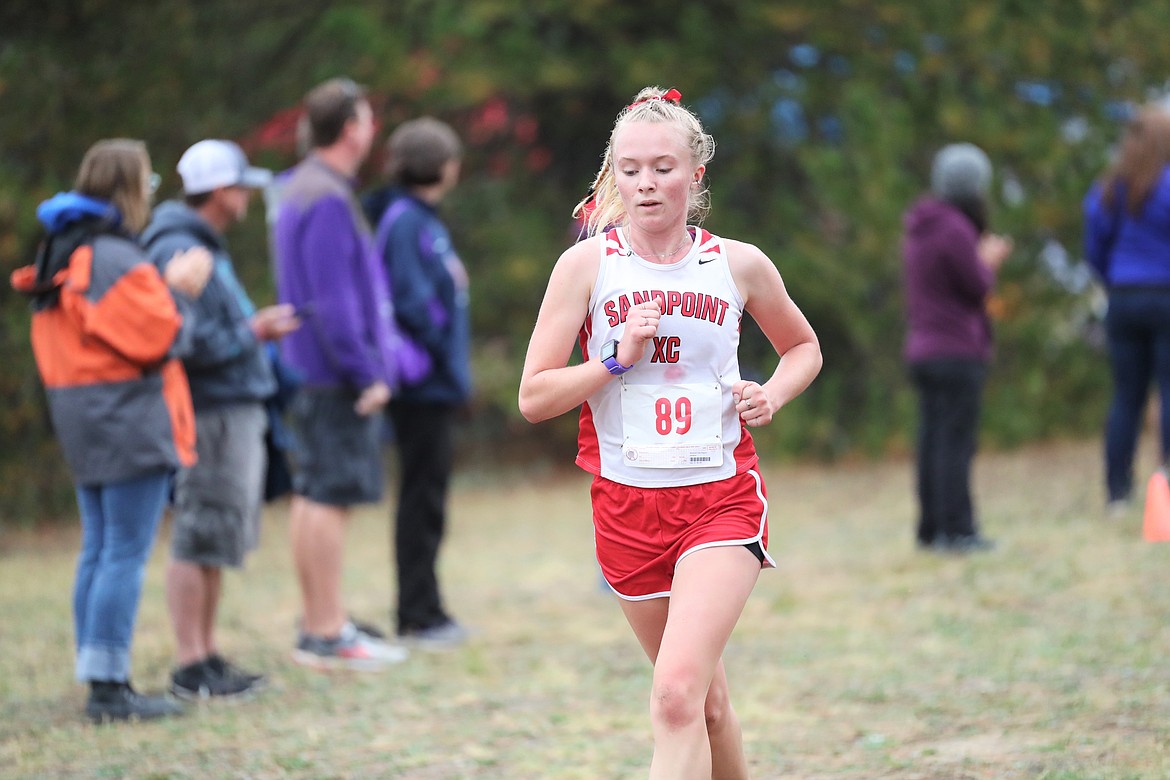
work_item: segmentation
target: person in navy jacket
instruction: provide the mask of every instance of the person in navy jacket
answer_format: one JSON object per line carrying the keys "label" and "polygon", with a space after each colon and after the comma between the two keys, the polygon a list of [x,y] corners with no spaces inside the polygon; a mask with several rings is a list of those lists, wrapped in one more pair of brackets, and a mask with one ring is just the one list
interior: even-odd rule
{"label": "person in navy jacket", "polygon": [[398,584],[397,631],[400,637],[422,648],[445,648],[465,641],[467,631],[449,615],[442,599],[436,571],[438,553],[445,532],[448,485],[453,463],[455,420],[471,395],[468,275],[453,246],[450,235],[436,208],[459,180],[462,148],[456,133],[447,124],[428,116],[403,123],[388,139],[388,175],[390,187],[366,197],[365,206],[372,222],[377,220],[376,244],[385,264],[396,321],[422,368],[413,377],[402,375],[400,389],[387,406],[399,453],[400,491],[395,530],[395,553]]}
{"label": "person in navy jacket", "polygon": [[1115,161],[1089,190],[1083,202],[1085,256],[1108,289],[1107,338],[1114,389],[1105,431],[1105,465],[1107,493],[1111,514],[1123,511],[1132,497],[1134,455],[1151,378],[1158,382],[1161,404],[1161,459],[1164,464],[1170,452],[1170,369],[1170,111],[1157,105],[1141,109],[1125,128]]}

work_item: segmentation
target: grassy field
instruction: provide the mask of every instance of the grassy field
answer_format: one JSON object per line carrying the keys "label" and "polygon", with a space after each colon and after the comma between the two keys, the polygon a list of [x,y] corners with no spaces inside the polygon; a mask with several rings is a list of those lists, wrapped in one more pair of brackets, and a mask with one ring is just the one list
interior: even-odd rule
{"label": "grassy field", "polygon": [[[782,568],[763,574],[725,656],[755,778],[1170,778],[1170,546],[1142,542],[1140,508],[1121,521],[1103,517],[1098,444],[1090,441],[980,456],[975,477],[984,525],[1000,549],[965,559],[917,552],[911,543],[912,489],[909,463],[776,467],[767,472],[772,503],[772,550]],[[470,647],[446,654],[418,654],[388,673],[322,675],[302,670],[288,661],[297,606],[285,534],[286,506],[267,512],[264,543],[245,571],[229,575],[220,633],[227,653],[272,676],[274,687],[250,703],[197,706],[189,717],[161,723],[95,727],[81,719],[84,689],[73,681],[69,599],[77,530],[0,537],[0,776],[65,778],[409,778],[415,780],[644,777],[651,749],[646,709],[650,670],[611,598],[597,588],[585,477],[572,473],[461,477],[453,498],[453,525],[442,563],[450,607],[478,631]],[[392,596],[386,506],[359,513],[351,530],[345,590],[355,615],[386,625]],[[165,541],[153,554],[134,647],[135,684],[146,690],[163,686],[173,650],[162,594]]]}

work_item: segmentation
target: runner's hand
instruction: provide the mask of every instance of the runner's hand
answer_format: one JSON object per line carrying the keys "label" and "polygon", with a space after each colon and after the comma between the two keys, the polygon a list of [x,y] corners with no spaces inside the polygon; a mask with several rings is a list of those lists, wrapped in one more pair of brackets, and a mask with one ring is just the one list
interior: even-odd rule
{"label": "runner's hand", "polygon": [[745,424],[754,427],[765,425],[771,422],[778,409],[770,397],[758,383],[746,380],[739,380],[733,386],[732,391],[736,410]]}
{"label": "runner's hand", "polygon": [[628,366],[632,365],[642,358],[647,344],[656,336],[661,316],[661,307],[657,298],[634,306],[628,310],[624,334],[619,341],[617,358],[619,363]]}

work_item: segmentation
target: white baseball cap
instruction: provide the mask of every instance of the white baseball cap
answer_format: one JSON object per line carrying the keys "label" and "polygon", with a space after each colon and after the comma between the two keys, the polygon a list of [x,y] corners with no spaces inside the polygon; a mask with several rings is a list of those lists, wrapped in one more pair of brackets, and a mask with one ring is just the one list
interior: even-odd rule
{"label": "white baseball cap", "polygon": [[249,166],[245,155],[241,148],[232,141],[209,139],[194,144],[180,158],[177,168],[182,180],[184,193],[190,195],[206,193],[222,187],[239,186],[254,188],[263,188],[273,180],[272,172],[266,169]]}

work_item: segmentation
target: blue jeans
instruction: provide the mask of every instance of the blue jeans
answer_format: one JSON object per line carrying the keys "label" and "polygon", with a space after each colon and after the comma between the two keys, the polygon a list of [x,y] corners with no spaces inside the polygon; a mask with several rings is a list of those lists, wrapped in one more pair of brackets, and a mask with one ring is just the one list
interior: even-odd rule
{"label": "blue jeans", "polygon": [[169,471],[159,471],[144,476],[107,484],[76,486],[82,526],[82,548],[79,556],[73,596],[73,610],[77,651],[75,674],[79,681],[129,681],[130,647],[146,564],[168,495],[171,476]]}
{"label": "blue jeans", "polygon": [[1105,440],[1106,481],[1109,500],[1126,500],[1132,495],[1134,457],[1151,379],[1158,383],[1161,405],[1161,455],[1164,463],[1170,452],[1170,290],[1147,288],[1121,288],[1110,291],[1106,328],[1114,387],[1114,392],[1107,420]]}

